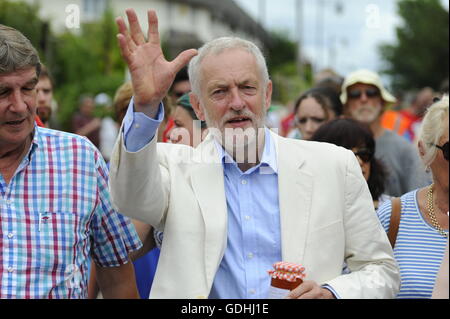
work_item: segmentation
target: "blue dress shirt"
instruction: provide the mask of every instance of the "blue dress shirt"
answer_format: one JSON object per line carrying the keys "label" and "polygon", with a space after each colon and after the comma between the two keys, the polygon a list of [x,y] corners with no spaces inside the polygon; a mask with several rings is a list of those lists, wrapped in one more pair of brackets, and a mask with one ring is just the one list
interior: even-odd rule
{"label": "blue dress shirt", "polygon": [[224,256],[215,277],[209,298],[232,299],[254,299],[267,298],[270,285],[270,277],[267,272],[275,262],[281,261],[281,239],[280,216],[278,198],[278,174],[275,146],[267,128],[265,134],[265,146],[260,163],[245,172],[241,171],[236,163],[220,144],[216,143],[223,164],[226,197],[228,214],[228,226],[227,245]]}
{"label": "blue dress shirt", "polygon": [[162,103],[160,104],[158,112],[155,119],[150,118],[143,113],[138,112],[134,112],[134,98],[132,98],[123,121],[123,127],[124,141],[127,151],[132,152],[137,152],[143,148],[149,143],[150,143],[155,135],[158,128],[164,117],[164,108]]}

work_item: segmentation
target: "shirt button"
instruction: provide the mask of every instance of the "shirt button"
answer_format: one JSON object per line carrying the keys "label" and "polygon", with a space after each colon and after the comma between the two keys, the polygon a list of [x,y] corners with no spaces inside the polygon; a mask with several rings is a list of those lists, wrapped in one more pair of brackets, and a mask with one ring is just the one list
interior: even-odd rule
{"label": "shirt button", "polygon": [[13,238],[14,236],[14,234],[12,233],[10,233],[7,235],[9,239]]}
{"label": "shirt button", "polygon": [[8,267],[7,271],[10,273],[12,273],[14,270],[14,268],[12,267]]}
{"label": "shirt button", "polygon": [[140,125],[139,124],[135,124],[134,126],[136,129],[140,128]]}
{"label": "shirt button", "polygon": [[248,253],[248,255],[247,255],[249,259],[252,259],[254,257],[253,253]]}
{"label": "shirt button", "polygon": [[245,220],[249,221],[251,218],[251,216],[246,215],[245,218]]}
{"label": "shirt button", "polygon": [[244,185],[248,184],[247,183],[247,180],[244,179],[244,181],[243,179],[241,183]]}
{"label": "shirt button", "polygon": [[253,295],[256,293],[256,290],[254,289],[250,289],[249,292],[252,296]]}

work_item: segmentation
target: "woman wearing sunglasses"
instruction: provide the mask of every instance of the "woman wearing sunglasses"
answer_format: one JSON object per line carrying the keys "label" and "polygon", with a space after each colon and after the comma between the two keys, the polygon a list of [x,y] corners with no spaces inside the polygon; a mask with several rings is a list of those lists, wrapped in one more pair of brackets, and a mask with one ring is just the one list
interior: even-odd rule
{"label": "woman wearing sunglasses", "polygon": [[375,210],[380,203],[389,199],[390,197],[384,194],[385,170],[382,164],[374,157],[375,151],[375,141],[369,128],[363,124],[351,119],[337,119],[325,124],[318,129],[312,137],[311,141],[325,142],[334,144],[348,149],[353,151],[361,167],[363,175],[367,182],[374,204]]}
{"label": "woman wearing sunglasses", "polygon": [[394,255],[399,265],[402,282],[398,298],[431,298],[432,293],[438,271],[442,261],[448,239],[449,207],[449,99],[447,95],[440,100],[430,106],[423,120],[420,133],[418,146],[420,155],[424,164],[431,172],[433,183],[427,187],[410,192],[401,197],[400,221],[396,228],[397,223],[391,221],[391,215],[396,215],[390,200],[384,203],[378,211],[379,218],[386,231],[390,234],[394,230],[398,231],[394,235]]}

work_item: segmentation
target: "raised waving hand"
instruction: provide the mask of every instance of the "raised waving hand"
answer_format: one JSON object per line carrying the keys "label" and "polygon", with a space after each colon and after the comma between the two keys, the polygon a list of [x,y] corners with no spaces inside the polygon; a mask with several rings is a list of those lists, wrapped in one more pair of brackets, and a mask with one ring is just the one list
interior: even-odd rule
{"label": "raised waving hand", "polygon": [[174,79],[177,72],[189,62],[191,58],[198,54],[196,50],[192,49],[184,51],[177,56],[173,61],[167,61],[164,56],[161,48],[158,27],[158,19],[155,11],[149,10],[147,14],[149,27],[146,40],[141,28],[134,9],[127,9],[126,12],[129,24],[129,31],[126,25],[124,19],[120,17],[116,19],[119,30],[117,37],[122,55],[128,66],[130,71],[134,95],[135,110],[139,112],[143,112],[152,117],[156,115],[159,103],[167,93]]}

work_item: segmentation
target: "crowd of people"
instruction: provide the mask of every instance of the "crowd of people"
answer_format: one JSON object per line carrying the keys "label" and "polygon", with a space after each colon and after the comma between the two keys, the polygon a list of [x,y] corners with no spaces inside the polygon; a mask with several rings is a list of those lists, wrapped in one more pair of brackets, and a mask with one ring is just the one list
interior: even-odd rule
{"label": "crowd of people", "polygon": [[55,129],[54,81],[29,40],[20,31],[0,24],[0,298],[162,298],[259,299],[268,298],[272,265],[280,261],[302,265],[307,270],[304,282],[289,292],[288,299],[390,298],[448,298],[449,105],[448,86],[435,93],[430,87],[419,90],[407,108],[398,109],[400,101],[388,91],[377,73],[362,68],[342,77],[329,71],[318,74],[313,87],[299,94],[292,111],[279,120],[280,132],[269,127],[273,88],[263,53],[254,43],[235,37],[216,38],[197,49],[184,50],[172,61],[167,61],[161,51],[156,12],[148,10],[148,33],[144,35],[134,10],[127,9],[128,27],[123,18],[118,18],[118,44],[131,77],[119,87],[111,103],[115,121],[109,122],[93,116],[97,98],[88,94],[80,97],[78,111],[73,116],[71,134]]}

